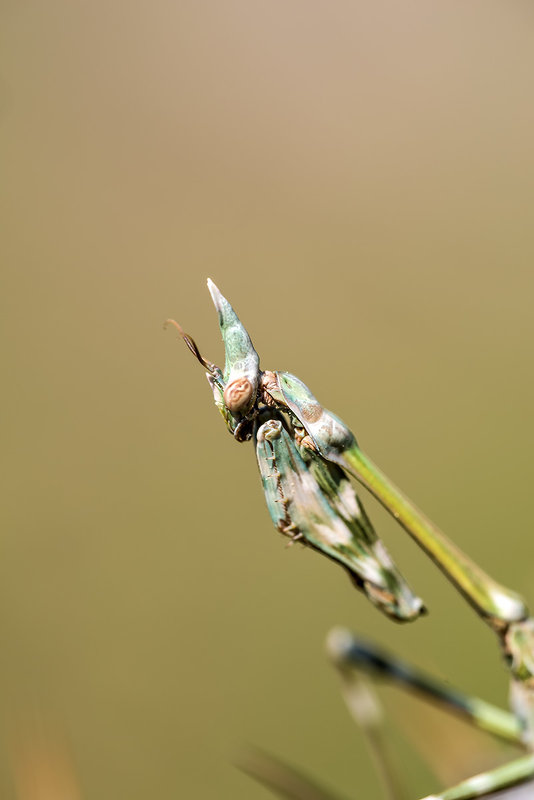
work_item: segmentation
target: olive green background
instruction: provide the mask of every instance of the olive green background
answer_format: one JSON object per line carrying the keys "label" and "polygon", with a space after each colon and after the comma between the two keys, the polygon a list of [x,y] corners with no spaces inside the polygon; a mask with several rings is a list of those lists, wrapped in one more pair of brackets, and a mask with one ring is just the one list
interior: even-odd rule
{"label": "olive green background", "polygon": [[[250,332],[265,368],[293,371],[354,429],[362,446],[450,535],[496,577],[532,597],[532,545],[534,161],[534,11],[528,2],[254,2],[5,0],[2,4],[0,60],[3,381],[0,594],[0,796],[8,800],[262,798],[272,796],[232,766],[249,743],[283,757],[347,797],[380,798],[380,789],[361,736],[346,714],[322,645],[329,627],[340,622],[393,648],[465,689],[506,703],[506,677],[491,635],[435,569],[371,499],[366,504],[405,575],[426,601],[431,615],[411,626],[396,627],[368,604],[336,566],[297,546],[287,550],[266,513],[251,445],[233,443],[215,409],[201,369],[162,321],[174,315],[215,362],[223,357],[220,337],[205,280],[209,275],[230,299]],[[442,780],[455,780],[505,757],[488,739],[386,689],[392,740],[413,798],[437,788],[427,757]]]}

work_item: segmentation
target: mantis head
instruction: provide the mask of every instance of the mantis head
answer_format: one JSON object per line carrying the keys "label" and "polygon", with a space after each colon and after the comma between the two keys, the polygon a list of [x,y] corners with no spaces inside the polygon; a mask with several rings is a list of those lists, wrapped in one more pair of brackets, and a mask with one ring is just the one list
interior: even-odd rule
{"label": "mantis head", "polygon": [[171,324],[176,328],[190,350],[206,370],[206,376],[213,392],[215,403],[222,415],[230,432],[239,441],[246,441],[252,437],[252,422],[257,412],[261,373],[259,365],[259,358],[248,334],[231,305],[212,281],[208,278],[208,287],[217,312],[225,351],[225,363],[224,372],[215,364],[207,361],[201,354],[195,342],[181,327],[175,320],[167,320],[165,326]]}

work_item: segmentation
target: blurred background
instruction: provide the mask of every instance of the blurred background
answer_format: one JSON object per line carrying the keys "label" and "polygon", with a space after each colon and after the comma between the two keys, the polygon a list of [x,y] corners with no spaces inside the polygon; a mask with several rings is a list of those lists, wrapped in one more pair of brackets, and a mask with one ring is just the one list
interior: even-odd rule
{"label": "blurred background", "polygon": [[[532,597],[531,485],[532,481],[534,182],[534,11],[528,2],[243,2],[3,1],[0,52],[3,384],[0,594],[0,796],[20,800],[82,798],[266,798],[272,796],[232,766],[246,744],[256,745],[307,771],[344,796],[381,797],[361,736],[349,719],[324,652],[325,633],[336,623],[363,633],[469,691],[506,704],[506,675],[493,638],[436,570],[370,497],[366,505],[401,569],[427,604],[431,615],[410,626],[396,627],[366,602],[338,567],[301,548],[288,548],[269,522],[251,445],[234,443],[215,409],[201,369],[162,321],[173,315],[211,360],[222,360],[220,334],[205,282],[211,276],[242,316],[266,368],[293,371],[355,430],[361,445],[414,500],[493,575]],[[414,797],[509,757],[486,738],[391,690],[382,693],[391,717],[390,739]]]}

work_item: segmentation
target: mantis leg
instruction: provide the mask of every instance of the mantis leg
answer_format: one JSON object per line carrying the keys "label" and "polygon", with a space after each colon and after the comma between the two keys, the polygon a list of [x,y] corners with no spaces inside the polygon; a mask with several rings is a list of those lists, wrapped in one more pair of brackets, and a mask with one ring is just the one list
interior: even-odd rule
{"label": "mantis leg", "polygon": [[[469,696],[448,686],[427,673],[370,644],[359,639],[343,628],[335,628],[330,632],[327,642],[327,651],[342,675],[351,669],[370,672],[373,677],[381,677],[396,683],[406,689],[416,692],[426,699],[439,705],[448,711],[457,714],[481,729],[507,741],[522,745],[522,725],[514,715],[475,697]],[[534,755],[527,755],[495,769],[472,777],[438,794],[430,795],[422,800],[469,800],[473,798],[487,797],[495,792],[522,784],[534,778]],[[530,794],[520,795],[525,798],[534,796],[534,785],[525,788]]]}
{"label": "mantis leg", "polygon": [[379,501],[405,529],[455,585],[473,607],[494,629],[499,630],[510,623],[524,619],[529,615],[523,599],[519,595],[496,582],[482,570],[452,542],[425,516],[353,442],[342,454],[342,459],[346,467]]}
{"label": "mantis leg", "polygon": [[[487,797],[495,792],[525,783],[534,777],[534,755],[528,755],[508,763],[493,770],[476,775],[438,794],[427,796],[421,800],[470,800],[474,798]],[[534,786],[530,785],[524,798],[534,796]]]}
{"label": "mantis leg", "polygon": [[360,449],[352,432],[337,416],[324,409],[301,381],[288,373],[275,373],[278,394],[273,395],[273,401],[283,402],[307,432],[319,454],[326,460],[336,463],[362,483],[394,517],[436,564],[498,636],[512,674],[514,706],[524,723],[524,741],[534,748],[534,623],[521,596],[493,580],[451,541],[418,509]]}
{"label": "mantis leg", "polygon": [[349,472],[368,489],[405,529],[453,583],[480,615],[496,630],[500,631],[511,623],[523,620],[529,615],[524,602],[519,595],[496,582],[487,575],[436,527],[389,479],[360,449],[353,433],[336,415],[323,408],[304,383],[291,374],[280,372],[275,374],[276,386],[272,397],[274,401],[285,405],[296,417],[312,439],[319,454],[328,461],[333,461]]}
{"label": "mantis leg", "polygon": [[327,641],[327,651],[337,667],[369,672],[374,678],[382,678],[395,683],[405,689],[415,692],[427,700],[435,703],[446,710],[459,716],[481,729],[507,741],[522,745],[522,726],[519,720],[512,714],[479,698],[471,696],[449,686],[422,670],[353,635],[345,628],[334,628],[329,634]]}

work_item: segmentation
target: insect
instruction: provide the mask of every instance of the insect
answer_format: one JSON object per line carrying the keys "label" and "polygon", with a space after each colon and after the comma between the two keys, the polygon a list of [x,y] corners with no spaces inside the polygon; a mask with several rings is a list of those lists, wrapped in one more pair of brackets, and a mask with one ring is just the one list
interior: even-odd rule
{"label": "insect", "polygon": [[[232,307],[210,279],[208,287],[218,315],[225,351],[225,370],[203,358],[195,342],[173,319],[166,322],[175,326],[183,340],[205,370],[217,406],[231,435],[239,442],[253,441],[269,513],[277,529],[292,541],[299,541],[341,565],[374,605],[395,621],[413,621],[426,610],[421,599],[413,593],[376,533],[349,479],[349,474],[369,490],[428,555],[497,636],[511,673],[511,698],[514,715],[497,710],[490,713],[494,733],[507,736],[530,750],[534,749],[534,623],[521,596],[491,579],[423,514],[361,450],[352,431],[337,416],[323,407],[303,382],[287,372],[260,370],[259,358],[249,336]],[[534,776],[534,756],[528,756],[434,796],[431,800],[462,800],[482,796]],[[330,653],[345,677],[353,666],[361,667],[362,659],[348,634],[330,642]],[[462,708],[483,709],[482,701],[464,701]],[[400,674],[391,657],[389,675]],[[473,713],[470,717],[478,725],[486,723]],[[441,698],[454,705],[450,694]]]}
{"label": "insect", "polygon": [[208,285],[217,311],[225,349],[225,372],[202,357],[194,340],[174,321],[167,320],[176,327],[189,348],[204,367],[218,407],[230,432],[238,442],[253,440],[269,513],[276,528],[293,542],[297,540],[343,566],[354,582],[380,610],[397,621],[410,621],[424,612],[423,602],[411,590],[380,540],[343,469],[334,461],[323,458],[306,424],[324,441],[334,437],[351,439],[352,435],[343,423],[320,406],[304,384],[288,373],[259,370],[259,359],[248,334],[231,306],[210,280]]}

